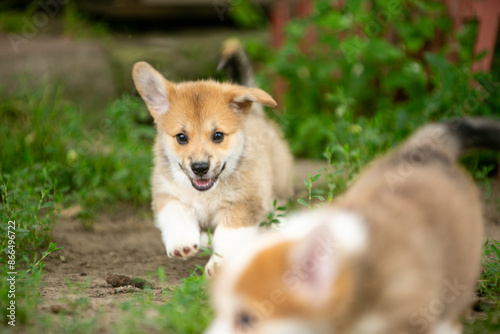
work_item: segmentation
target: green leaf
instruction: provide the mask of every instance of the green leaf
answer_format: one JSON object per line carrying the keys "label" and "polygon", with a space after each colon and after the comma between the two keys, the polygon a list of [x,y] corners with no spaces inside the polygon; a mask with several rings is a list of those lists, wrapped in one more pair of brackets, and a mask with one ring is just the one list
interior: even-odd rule
{"label": "green leaf", "polygon": [[164,268],[160,266],[159,268],[158,266],[157,273],[161,284],[164,285],[166,281],[166,276]]}
{"label": "green leaf", "polygon": [[297,199],[297,202],[302,205],[304,206],[308,206],[308,205],[305,200],[301,199]]}
{"label": "green leaf", "polygon": [[46,208],[51,207],[56,203],[52,201],[50,201],[45,203],[40,207],[42,208]]}
{"label": "green leaf", "polygon": [[343,174],[344,170],[343,172],[343,169],[337,169],[333,174],[334,176],[338,176]]}
{"label": "green leaf", "polygon": [[56,243],[52,242],[49,243],[51,244],[49,244],[47,252],[49,253],[63,249],[63,247],[57,247]]}

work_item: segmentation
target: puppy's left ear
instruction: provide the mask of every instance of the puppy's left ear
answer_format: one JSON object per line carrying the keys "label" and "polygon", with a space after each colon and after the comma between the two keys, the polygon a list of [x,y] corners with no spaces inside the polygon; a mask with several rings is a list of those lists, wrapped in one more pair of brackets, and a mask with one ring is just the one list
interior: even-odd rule
{"label": "puppy's left ear", "polygon": [[320,306],[330,297],[340,270],[342,259],[331,229],[327,224],[323,223],[318,226],[303,239],[297,243],[291,251],[289,259],[292,268],[299,267],[303,269],[304,273],[300,283],[296,287],[296,292],[301,299],[314,305]]}
{"label": "puppy's left ear", "polygon": [[338,302],[346,296],[349,279],[346,280],[350,273],[349,263],[366,249],[367,239],[367,229],[362,218],[355,213],[339,212],[335,213],[327,210],[302,215],[297,222],[310,223],[317,222],[317,226],[294,245],[289,255],[290,272],[294,268],[301,268],[303,272],[300,283],[294,282],[293,288],[298,297],[306,302],[312,307],[321,307],[334,299]]}
{"label": "puppy's left ear", "polygon": [[147,105],[150,112],[154,119],[156,120],[161,116],[167,113],[170,107],[169,99],[168,95],[174,90],[174,86],[150,65],[145,62],[139,62],[134,65],[133,72],[133,79],[139,93]]}
{"label": "puppy's left ear", "polygon": [[240,110],[244,112],[248,112],[253,103],[259,103],[266,106],[273,107],[277,106],[276,102],[269,94],[258,88],[243,88],[233,92],[232,101],[231,103],[234,108]]}

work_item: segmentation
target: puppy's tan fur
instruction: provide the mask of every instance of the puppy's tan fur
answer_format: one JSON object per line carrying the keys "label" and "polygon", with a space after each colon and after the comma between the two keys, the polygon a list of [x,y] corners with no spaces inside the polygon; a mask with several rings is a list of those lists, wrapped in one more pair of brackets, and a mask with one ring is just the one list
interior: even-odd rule
{"label": "puppy's tan fur", "polygon": [[[275,106],[274,100],[269,96],[258,89],[238,87],[238,86],[210,81],[178,84],[170,94],[172,101],[168,114],[155,117],[158,131],[173,139],[176,134],[184,131],[190,135],[190,144],[185,147],[178,145],[172,140],[168,148],[183,160],[192,161],[202,160],[210,156],[216,161],[221,161],[223,156],[229,149],[233,137],[239,130],[244,132],[247,148],[240,164],[238,172],[220,181],[217,192],[231,194],[218,209],[227,211],[225,220],[219,222],[233,227],[242,226],[252,226],[270,210],[273,198],[286,199],[290,194],[290,177],[291,160],[287,146],[281,139],[277,127],[266,119],[250,112],[251,102],[242,102],[241,111],[236,112],[231,106],[235,97],[243,95],[250,90],[256,97],[256,101],[264,105]],[[167,165],[162,163],[164,156],[161,141],[157,139],[154,147],[155,165],[152,182],[153,192],[153,208],[156,214],[163,208],[165,203],[175,197],[162,191],[163,177],[172,173]],[[207,142],[213,132],[215,127],[226,134],[227,139],[217,145]],[[178,197],[183,197],[182,192],[187,193],[186,201],[191,201],[193,195],[181,186],[174,191]],[[210,217],[207,218],[206,226],[211,226],[208,222]],[[283,171],[288,177],[282,177]],[[218,212],[210,212],[214,215]]]}
{"label": "puppy's tan fur", "polygon": [[[185,258],[195,255],[200,245],[200,232],[209,228],[214,233],[214,248],[217,253],[226,253],[232,246],[228,244],[238,240],[223,240],[240,238],[244,233],[236,232],[239,228],[256,226],[272,209],[273,199],[284,201],[291,195],[291,178],[292,158],[278,128],[266,118],[259,104],[273,107],[277,104],[268,94],[257,88],[212,81],[187,82],[178,84],[171,83],[146,63],[140,62],[134,66],[133,75],[137,89],[145,101],[155,121],[158,133],[153,151],[155,164],[152,181],[153,209],[169,256]],[[207,173],[200,176],[194,172],[193,163],[206,162],[210,166]],[[207,190],[195,188],[196,180],[210,181],[211,187]],[[224,134],[222,142],[212,140],[215,133]],[[187,137],[189,142],[183,144],[178,141],[179,133]]]}
{"label": "puppy's tan fur", "polygon": [[[473,299],[479,273],[482,239],[482,209],[478,189],[470,178],[456,162],[468,138],[458,138],[455,132],[460,126],[435,124],[421,129],[399,148],[371,165],[342,198],[332,206],[292,219],[291,226],[302,226],[304,233],[288,232],[263,238],[253,249],[234,255],[215,282],[213,297],[218,317],[207,333],[301,334],[316,333],[354,334],[461,333],[460,317],[466,313]],[[482,137],[481,129],[493,124],[488,134],[478,142],[484,146],[500,149],[500,123],[473,120],[465,121],[468,131]],[[324,254],[326,238],[329,234],[336,243]]]}

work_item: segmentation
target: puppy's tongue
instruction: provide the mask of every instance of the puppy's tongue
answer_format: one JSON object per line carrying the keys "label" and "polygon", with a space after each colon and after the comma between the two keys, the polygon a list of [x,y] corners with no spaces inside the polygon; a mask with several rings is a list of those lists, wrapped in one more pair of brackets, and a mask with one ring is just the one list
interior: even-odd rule
{"label": "puppy's tongue", "polygon": [[194,179],[193,182],[197,185],[195,186],[202,187],[206,187],[210,185],[211,181],[210,179]]}

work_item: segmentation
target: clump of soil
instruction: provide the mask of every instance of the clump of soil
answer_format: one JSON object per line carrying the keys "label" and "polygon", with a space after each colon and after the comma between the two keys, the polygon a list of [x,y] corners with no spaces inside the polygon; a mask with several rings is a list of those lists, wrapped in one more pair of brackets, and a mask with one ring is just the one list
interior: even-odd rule
{"label": "clump of soil", "polygon": [[[209,258],[195,257],[186,261],[168,258],[162,241],[160,232],[154,225],[153,217],[148,208],[138,208],[120,207],[111,211],[98,214],[92,230],[86,230],[74,215],[65,215],[56,224],[53,231],[54,242],[63,249],[51,255],[44,268],[43,285],[41,293],[43,299],[41,310],[48,314],[73,313],[71,304],[83,296],[88,299],[90,306],[85,310],[84,315],[90,317],[97,314],[105,314],[99,317],[101,332],[108,332],[113,323],[119,322],[120,316],[124,316],[116,304],[130,298],[129,292],[137,292],[147,287],[153,290],[155,300],[159,303],[165,302],[161,293],[163,289],[170,289],[179,284],[182,278],[188,277],[197,265],[204,266]],[[164,268],[166,281],[163,286],[158,280],[158,267]],[[113,273],[122,273],[125,275],[117,275]]]}
{"label": "clump of soil", "polygon": [[126,275],[117,274],[113,274],[107,273],[106,283],[112,286],[113,287],[118,287],[131,286],[135,287],[139,289],[143,289],[146,287],[152,287],[152,286],[149,282],[144,279],[140,278],[132,278]]}

